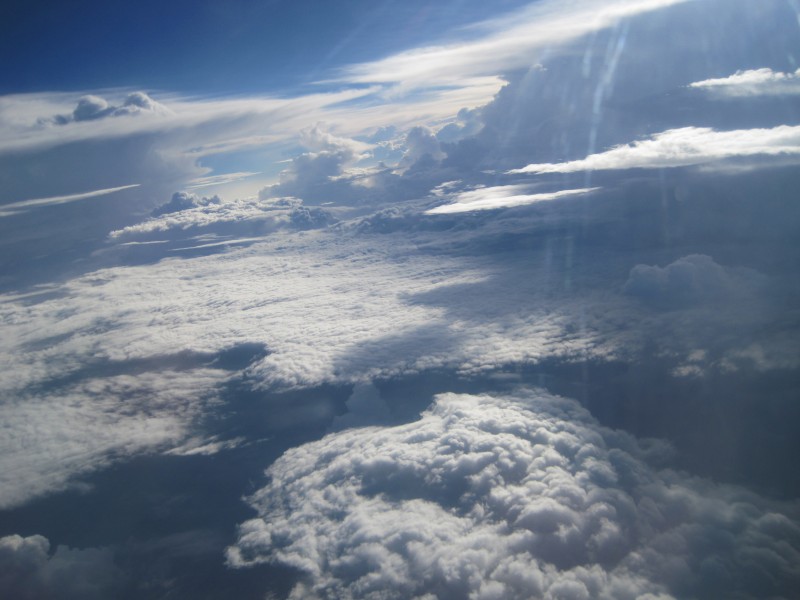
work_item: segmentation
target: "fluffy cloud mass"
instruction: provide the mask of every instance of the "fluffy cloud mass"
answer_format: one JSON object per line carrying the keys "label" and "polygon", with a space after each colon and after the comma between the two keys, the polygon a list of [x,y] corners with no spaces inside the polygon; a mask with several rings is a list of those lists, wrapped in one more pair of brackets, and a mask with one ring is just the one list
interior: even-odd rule
{"label": "fluffy cloud mass", "polygon": [[689,127],[665,131],[654,136],[650,139],[616,147],[601,153],[590,155],[584,159],[560,163],[531,164],[519,169],[514,169],[510,173],[568,173],[582,171],[645,168],[665,168],[698,165],[736,157],[752,157],[760,155],[774,156],[785,155],[795,156],[800,154],[800,127],[784,125],[770,129],[720,131],[699,127]]}
{"label": "fluffy cloud mass", "polygon": [[268,470],[269,484],[249,499],[260,516],[241,525],[237,544],[229,549],[228,560],[235,567],[266,561],[294,566],[305,574],[307,580],[295,588],[292,598],[438,598],[657,599],[714,595],[737,598],[790,595],[800,582],[800,529],[793,520],[798,507],[774,505],[750,493],[653,467],[667,449],[602,427],[575,402],[528,389],[504,396],[441,395],[419,421],[396,427],[346,430],[288,452]]}

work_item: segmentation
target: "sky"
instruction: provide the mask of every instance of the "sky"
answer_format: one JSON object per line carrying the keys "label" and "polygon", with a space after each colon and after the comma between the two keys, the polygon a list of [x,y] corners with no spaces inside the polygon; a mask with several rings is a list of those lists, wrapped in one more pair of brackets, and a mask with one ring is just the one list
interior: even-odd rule
{"label": "sky", "polygon": [[404,2],[239,1],[231,2],[5,2],[0,15],[0,596],[20,598],[550,599],[793,598],[800,594],[800,479],[793,460],[800,450],[800,206],[800,2],[785,0],[582,0]]}

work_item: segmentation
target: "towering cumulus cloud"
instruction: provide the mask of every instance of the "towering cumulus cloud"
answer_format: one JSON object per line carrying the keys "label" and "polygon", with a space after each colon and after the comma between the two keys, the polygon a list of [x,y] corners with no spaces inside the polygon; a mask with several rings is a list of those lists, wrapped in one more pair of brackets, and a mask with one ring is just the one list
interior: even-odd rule
{"label": "towering cumulus cloud", "polygon": [[268,471],[270,483],[249,499],[260,516],[241,525],[238,543],[227,551],[229,563],[236,567],[262,562],[284,563],[302,571],[307,578],[293,590],[292,598],[437,598],[660,599],[715,596],[731,598],[788,596],[800,583],[800,530],[787,514],[798,507],[775,506],[744,490],[726,487],[655,467],[669,449],[658,443],[643,442],[601,426],[574,401],[523,389],[505,396],[441,395],[419,421],[401,426],[345,430],[285,453]]}

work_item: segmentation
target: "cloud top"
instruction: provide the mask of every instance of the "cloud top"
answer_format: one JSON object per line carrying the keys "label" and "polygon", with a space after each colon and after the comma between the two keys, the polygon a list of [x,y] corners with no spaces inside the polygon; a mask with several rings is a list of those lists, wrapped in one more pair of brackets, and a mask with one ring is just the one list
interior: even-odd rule
{"label": "cloud top", "polygon": [[800,529],[787,516],[768,507],[766,502],[742,490],[720,487],[671,472],[659,472],[650,464],[666,450],[602,427],[575,402],[529,389],[505,397],[442,394],[418,422],[394,427],[345,430],[288,452],[268,469],[269,484],[249,499],[260,516],[241,525],[238,543],[227,551],[229,564],[239,567],[265,562],[287,564],[306,573],[306,581],[296,587],[291,597],[350,598],[570,598],[659,599],[703,596],[711,588],[721,595],[745,597],[786,593],[800,582]]}

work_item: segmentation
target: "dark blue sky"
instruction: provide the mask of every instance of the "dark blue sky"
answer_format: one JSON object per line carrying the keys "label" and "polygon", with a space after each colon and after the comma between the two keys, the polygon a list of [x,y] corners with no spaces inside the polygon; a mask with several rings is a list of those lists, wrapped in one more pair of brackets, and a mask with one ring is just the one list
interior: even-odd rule
{"label": "dark blue sky", "polygon": [[340,65],[372,59],[451,34],[453,28],[495,15],[527,3],[520,0],[500,0],[489,3],[476,0],[454,0],[433,3],[426,0],[341,0],[334,2],[315,0],[235,0],[230,2],[194,1],[185,0],[132,2],[85,0],[67,2],[11,0],[0,7],[0,93],[10,93],[129,86],[185,92],[235,93],[274,90],[314,81],[326,71]]}

